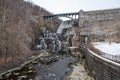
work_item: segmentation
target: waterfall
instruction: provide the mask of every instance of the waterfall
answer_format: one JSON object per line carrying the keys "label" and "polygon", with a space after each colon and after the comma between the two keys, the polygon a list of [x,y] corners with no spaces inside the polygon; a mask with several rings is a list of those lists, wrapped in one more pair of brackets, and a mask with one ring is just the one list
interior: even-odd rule
{"label": "waterfall", "polygon": [[72,27],[72,23],[70,22],[68,23],[67,21],[63,21],[59,27],[57,31],[58,34],[62,34],[61,33],[64,28],[68,28]]}

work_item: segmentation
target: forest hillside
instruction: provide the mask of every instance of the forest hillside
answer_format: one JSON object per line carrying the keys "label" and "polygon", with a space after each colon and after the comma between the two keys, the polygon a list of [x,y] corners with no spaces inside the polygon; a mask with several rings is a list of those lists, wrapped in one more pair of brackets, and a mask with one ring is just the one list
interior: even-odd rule
{"label": "forest hillside", "polygon": [[[42,16],[46,15],[50,15],[51,13],[47,11],[43,8],[40,7],[36,5],[31,3],[32,2],[27,2],[23,0],[0,0],[0,70],[3,70],[4,72],[4,67],[9,65],[10,68],[10,64],[13,68],[14,67],[17,65],[16,63],[18,62],[18,64],[21,62],[28,59],[28,57],[30,57],[35,54],[36,51],[32,50],[33,45],[34,45],[37,40],[37,39],[43,31],[43,27],[46,26],[47,29],[52,29],[50,30],[55,31],[59,25],[61,21],[57,19],[50,22],[44,23]],[[13,65],[14,63],[14,66]]]}

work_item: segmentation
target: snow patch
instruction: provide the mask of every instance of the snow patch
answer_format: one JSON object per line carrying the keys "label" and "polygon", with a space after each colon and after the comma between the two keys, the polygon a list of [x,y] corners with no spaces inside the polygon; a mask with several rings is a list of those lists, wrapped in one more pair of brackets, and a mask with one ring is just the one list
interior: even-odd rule
{"label": "snow patch", "polygon": [[113,42],[109,43],[111,42],[94,42],[93,44],[95,48],[96,48],[107,54],[114,55],[114,56],[119,55],[120,55],[120,43]]}

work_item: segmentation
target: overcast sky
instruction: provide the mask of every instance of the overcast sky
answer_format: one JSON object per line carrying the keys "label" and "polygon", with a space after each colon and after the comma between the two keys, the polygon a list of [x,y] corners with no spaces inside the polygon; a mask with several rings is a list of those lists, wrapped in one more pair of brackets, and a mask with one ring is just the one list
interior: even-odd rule
{"label": "overcast sky", "polygon": [[73,12],[77,12],[81,10],[81,9],[85,11],[92,10],[108,9],[115,8],[120,8],[120,0],[32,0],[33,3],[38,5],[42,7],[55,14],[60,13]]}

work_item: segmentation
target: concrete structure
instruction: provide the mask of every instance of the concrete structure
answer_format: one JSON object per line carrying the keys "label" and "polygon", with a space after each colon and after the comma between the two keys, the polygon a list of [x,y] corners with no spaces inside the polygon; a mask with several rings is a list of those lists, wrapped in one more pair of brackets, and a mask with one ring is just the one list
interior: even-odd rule
{"label": "concrete structure", "polygon": [[97,54],[92,52],[91,50],[87,49],[86,59],[86,63],[87,67],[91,74],[94,78],[96,80],[120,80],[120,64],[115,62],[102,57],[101,56]]}
{"label": "concrete structure", "polygon": [[[111,33],[115,32],[117,25],[120,25],[120,8],[115,8],[117,9],[100,10],[92,11],[86,11],[80,10],[79,12],[69,13],[58,14],[52,15],[43,16],[43,18],[47,20],[47,21],[50,20],[54,19],[55,18],[62,17],[66,17],[71,19],[78,23],[81,31],[80,31],[81,33],[79,34],[84,35],[92,35],[90,34],[102,35],[106,34],[108,32],[112,32]],[[107,32],[106,31],[107,29]]]}
{"label": "concrete structure", "polygon": [[81,29],[81,34],[86,35],[84,34],[88,35],[92,34],[101,35],[99,34],[103,35],[103,33],[106,34],[106,28],[108,32],[115,32],[115,30],[118,24],[119,26],[120,24],[120,8],[118,8],[116,9],[101,10],[91,11],[86,11],[80,10],[79,15],[79,25]]}
{"label": "concrete structure", "polygon": [[52,15],[43,16],[43,18],[49,20],[47,19],[52,19],[60,17],[65,17],[73,19],[78,19],[79,17],[79,12],[76,12],[72,13],[65,13]]}

